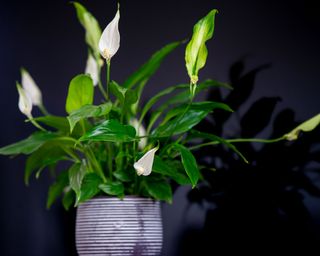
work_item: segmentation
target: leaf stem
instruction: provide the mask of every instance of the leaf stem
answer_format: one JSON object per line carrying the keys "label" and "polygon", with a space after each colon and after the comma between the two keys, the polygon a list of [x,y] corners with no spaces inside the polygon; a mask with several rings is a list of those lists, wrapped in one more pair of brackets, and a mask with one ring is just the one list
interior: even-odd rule
{"label": "leaf stem", "polygon": [[42,103],[38,105],[38,107],[42,113],[42,114],[46,116],[50,115],[48,111],[47,111],[45,107]]}

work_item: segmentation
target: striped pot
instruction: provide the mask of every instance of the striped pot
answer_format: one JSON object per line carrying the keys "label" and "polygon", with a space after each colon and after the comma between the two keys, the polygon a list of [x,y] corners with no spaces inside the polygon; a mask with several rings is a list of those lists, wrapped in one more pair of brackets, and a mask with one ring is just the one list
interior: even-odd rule
{"label": "striped pot", "polygon": [[76,246],[79,255],[95,255],[116,256],[143,255],[150,256],[161,255],[162,242],[163,238],[161,210],[160,203],[151,199],[131,196],[126,196],[123,200],[113,197],[99,197],[88,200],[79,206],[77,210],[76,227]]}

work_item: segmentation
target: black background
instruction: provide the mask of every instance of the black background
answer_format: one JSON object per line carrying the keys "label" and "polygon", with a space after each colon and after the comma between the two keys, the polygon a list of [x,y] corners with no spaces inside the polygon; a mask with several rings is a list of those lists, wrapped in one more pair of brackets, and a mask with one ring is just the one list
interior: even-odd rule
{"label": "black background", "polygon": [[[320,23],[319,8],[314,1],[238,0],[133,1],[121,1],[121,17],[120,24],[121,44],[120,49],[112,61],[112,79],[122,82],[126,77],[143,63],[153,52],[170,42],[190,37],[193,25],[213,8],[219,9],[214,38],[208,44],[209,54],[206,68],[200,72],[200,79],[213,78],[227,82],[230,65],[244,56],[248,69],[266,63],[271,63],[272,67],[258,74],[251,102],[262,96],[282,96],[282,102],[277,105],[278,109],[289,107],[295,110],[297,119],[304,120],[319,112],[319,95]],[[29,71],[43,92],[44,102],[49,111],[58,115],[63,115],[68,84],[72,77],[84,71],[87,52],[83,30],[77,20],[73,7],[66,1],[1,1],[0,10],[0,109],[1,122],[0,145],[2,146],[23,138],[32,132],[34,128],[23,122],[24,118],[17,108],[18,96],[14,82],[20,79],[19,69],[22,65]],[[58,202],[49,212],[45,208],[47,188],[51,181],[49,175],[42,175],[38,181],[32,180],[30,187],[26,187],[23,182],[24,157],[11,159],[0,157],[0,192],[1,198],[0,231],[1,255],[70,255],[74,252],[73,229],[73,212],[66,214]],[[184,193],[190,188],[181,188],[176,194],[173,205],[164,205],[163,210],[165,234],[164,241],[164,255],[177,255],[179,237],[187,226],[201,226],[203,222],[203,212],[196,206],[191,206],[186,212],[187,204]],[[146,99],[160,89],[181,82],[187,82],[188,78],[184,66],[184,46],[168,57],[155,77],[151,79],[143,96]],[[116,1],[91,0],[82,2],[97,18],[103,28],[114,16],[116,9]],[[305,202],[314,219],[315,229],[320,227],[320,210],[319,199],[306,196]],[[239,109],[237,113],[242,114],[245,109]]]}

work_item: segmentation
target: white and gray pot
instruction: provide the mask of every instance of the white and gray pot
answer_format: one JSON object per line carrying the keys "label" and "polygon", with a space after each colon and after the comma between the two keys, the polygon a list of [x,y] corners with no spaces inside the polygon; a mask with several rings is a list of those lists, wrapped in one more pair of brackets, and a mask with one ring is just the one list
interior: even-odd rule
{"label": "white and gray pot", "polygon": [[132,196],[126,196],[122,200],[115,197],[98,197],[89,200],[80,205],[77,210],[76,225],[76,245],[79,256],[86,255],[125,256],[138,255],[155,256],[161,255],[161,251],[163,238],[163,233],[161,211],[160,203],[151,199]]}

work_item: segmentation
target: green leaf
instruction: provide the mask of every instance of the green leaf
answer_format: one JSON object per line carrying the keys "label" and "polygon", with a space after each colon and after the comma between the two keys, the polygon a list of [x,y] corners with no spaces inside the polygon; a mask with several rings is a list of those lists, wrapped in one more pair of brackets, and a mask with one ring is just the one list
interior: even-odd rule
{"label": "green leaf", "polygon": [[65,187],[68,186],[69,183],[68,172],[64,171],[63,172],[62,171],[58,177],[57,176],[56,182],[51,185],[48,192],[47,205],[47,209],[49,209],[55,200],[62,194]]}
{"label": "green leaf", "polygon": [[74,191],[70,189],[68,192],[67,191],[63,197],[62,202],[62,203],[65,209],[66,210],[68,211],[75,201],[75,195]]}
{"label": "green leaf", "polygon": [[175,144],[174,147],[175,149],[179,151],[181,155],[182,163],[189,178],[193,187],[195,187],[199,179],[200,175],[200,174],[197,163],[195,158],[189,149],[179,144]]}
{"label": "green leaf", "polygon": [[89,12],[88,12],[84,6],[77,2],[73,2],[74,5],[76,9],[77,15],[78,18],[81,24],[84,28],[86,33],[85,38],[86,38],[86,42],[89,46],[94,54],[94,55],[96,59],[100,59],[99,46],[98,48],[100,38],[101,36],[101,29],[98,22],[97,21],[93,15]]}
{"label": "green leaf", "polygon": [[186,176],[181,173],[179,173],[175,166],[171,165],[164,161],[158,156],[156,155],[154,159],[153,166],[152,171],[153,169],[153,172],[161,174],[169,177],[176,181],[177,183],[181,185],[185,185],[190,184],[190,182],[187,176]]}
{"label": "green leaf", "polygon": [[110,92],[119,100],[121,104],[124,104],[125,96],[126,93],[128,89],[121,86],[116,82],[115,81],[111,81],[109,85]]}
{"label": "green leaf", "polygon": [[66,110],[68,114],[69,114],[74,111],[80,109],[82,106],[93,103],[93,99],[94,87],[93,82],[90,76],[82,74],[81,74],[72,79],[70,83],[69,88],[68,94],[66,102]]}
{"label": "green leaf", "polygon": [[[217,108],[223,109],[227,111],[232,111],[229,106],[223,103],[215,102],[198,102],[196,103],[192,103],[189,108],[185,104],[173,109],[169,111],[161,124],[153,131],[152,135],[156,137],[165,137],[178,134],[185,132],[189,130],[196,125],[212,111]],[[186,112],[184,111],[188,108]]]}
{"label": "green leaf", "polygon": [[41,171],[48,166],[55,164],[59,161],[64,160],[68,160],[68,158],[66,152],[61,148],[60,144],[53,141],[44,144],[37,150],[34,152],[27,158],[25,172],[25,177],[24,177],[26,185],[30,184],[29,183],[29,179],[31,175],[34,171],[38,171],[36,177],[38,178],[40,174]]}
{"label": "green leaf", "polygon": [[299,136],[300,131],[307,132],[309,132],[315,129],[320,123],[320,114],[318,114],[313,117],[307,120],[295,128],[290,132],[284,135],[284,138],[290,141],[298,139],[298,134]]}
{"label": "green leaf", "polygon": [[171,187],[166,180],[154,180],[150,177],[144,179],[144,183],[146,186],[147,191],[151,196],[157,200],[163,200],[169,202],[167,203],[172,203],[172,192]]}
{"label": "green leaf", "polygon": [[138,98],[137,89],[133,90],[134,89],[128,89],[121,86],[117,83],[115,81],[111,81],[109,85],[110,90],[117,98],[122,105],[123,112],[125,112],[129,110],[131,106],[131,105],[135,104],[138,100]]}
{"label": "green leaf", "polygon": [[[135,72],[123,83],[123,87],[126,88],[131,88],[136,85],[140,83],[141,83],[145,84],[151,76],[155,73],[166,56],[179,46],[182,42],[174,42],[165,46],[154,54],[152,55],[150,59]],[[140,95],[139,91],[137,95]]]}
{"label": "green leaf", "polygon": [[222,138],[218,136],[211,134],[200,132],[195,130],[191,130],[190,135],[191,138],[199,138],[208,139],[212,141],[213,142],[217,142],[217,144],[222,144],[226,146],[235,152],[241,158],[242,158],[245,163],[248,163],[248,161],[244,156],[234,145]]}
{"label": "green leaf", "polygon": [[100,141],[121,142],[127,142],[131,141],[135,139],[136,132],[135,128],[129,125],[124,125],[115,120],[106,120],[106,121],[92,129],[79,139],[81,140],[79,141]]}
{"label": "green leaf", "polygon": [[76,124],[81,120],[86,118],[97,117],[103,116],[108,114],[111,111],[112,105],[111,101],[106,103],[98,106],[92,105],[85,105],[81,107],[81,108],[70,113],[70,114],[67,118],[69,122],[70,126],[70,132],[72,133],[73,130]]}
{"label": "green leaf", "polygon": [[130,168],[131,169],[127,168],[126,170],[120,169],[116,171],[113,173],[114,177],[115,177],[119,180],[123,182],[131,182],[133,181],[135,177],[135,173],[134,169]]}
{"label": "green leaf", "polygon": [[37,132],[33,134],[29,137],[16,143],[0,148],[0,154],[4,155],[8,155],[25,154],[27,155],[32,153],[41,147],[44,143],[53,139],[57,137],[58,136],[50,132],[44,132],[40,131],[42,132]]}
{"label": "green leaf", "polygon": [[102,191],[109,195],[118,196],[123,196],[124,194],[124,187],[122,183],[118,181],[113,181],[115,182],[111,182],[104,184],[100,184],[99,187]]}
{"label": "green leaf", "polygon": [[82,182],[81,189],[81,195],[80,199],[76,204],[76,205],[81,202],[83,202],[93,197],[97,194],[99,193],[100,189],[99,190],[99,185],[103,182],[102,180],[97,174],[93,173],[90,173],[86,174]]}
{"label": "green leaf", "polygon": [[69,183],[71,188],[72,188],[76,195],[76,201],[77,203],[80,199],[81,195],[81,188],[82,182],[84,177],[87,172],[87,167],[85,163],[85,162],[81,163],[75,163],[69,170]]}
{"label": "green leaf", "polygon": [[212,38],[214,31],[215,16],[217,12],[215,9],[210,11],[207,15],[196,23],[193,29],[193,34],[191,39],[186,48],[185,57],[187,71],[192,83],[196,84],[198,80],[198,73],[200,69],[204,67],[207,59],[208,51],[206,45],[206,41]]}

